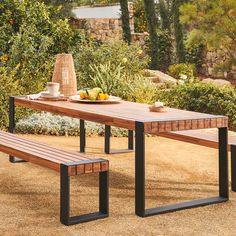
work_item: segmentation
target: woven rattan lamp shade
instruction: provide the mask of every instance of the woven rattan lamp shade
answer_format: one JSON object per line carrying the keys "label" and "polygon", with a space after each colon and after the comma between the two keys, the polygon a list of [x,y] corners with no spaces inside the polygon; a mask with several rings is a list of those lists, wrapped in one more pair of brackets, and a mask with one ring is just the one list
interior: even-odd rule
{"label": "woven rattan lamp shade", "polygon": [[73,58],[71,54],[58,54],[56,57],[56,61],[55,63],[52,81],[60,84],[60,92],[66,96],[66,97],[76,95],[77,93],[77,83],[75,71],[74,67],[74,63]]}

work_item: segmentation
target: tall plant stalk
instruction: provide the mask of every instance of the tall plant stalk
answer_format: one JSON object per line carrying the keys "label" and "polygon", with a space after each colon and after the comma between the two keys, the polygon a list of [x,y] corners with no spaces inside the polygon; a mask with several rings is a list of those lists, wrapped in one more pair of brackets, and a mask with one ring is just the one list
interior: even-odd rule
{"label": "tall plant stalk", "polygon": [[150,68],[153,69],[157,69],[158,67],[158,45],[157,26],[157,22],[158,22],[155,10],[155,4],[154,0],[143,0],[144,2],[145,13],[148,25],[148,29],[150,36],[150,55],[151,59]]}
{"label": "tall plant stalk", "polygon": [[180,21],[180,6],[187,1],[182,0],[173,0],[172,10],[173,14],[173,19],[174,31],[176,43],[176,50],[177,58],[179,63],[184,63],[185,61],[185,53],[184,38],[183,27]]}
{"label": "tall plant stalk", "polygon": [[126,0],[120,0],[121,12],[122,27],[123,31],[123,37],[125,41],[129,44],[131,43],[131,36],[130,21],[129,16],[128,1]]}

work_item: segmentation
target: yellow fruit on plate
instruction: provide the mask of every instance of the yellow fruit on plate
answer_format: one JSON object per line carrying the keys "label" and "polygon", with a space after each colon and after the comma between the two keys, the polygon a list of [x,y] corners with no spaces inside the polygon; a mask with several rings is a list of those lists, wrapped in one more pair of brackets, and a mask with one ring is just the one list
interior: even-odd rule
{"label": "yellow fruit on plate", "polygon": [[104,94],[104,100],[108,100],[109,99],[109,95],[108,94]]}
{"label": "yellow fruit on plate", "polygon": [[81,91],[79,94],[81,99],[83,99],[87,98],[87,96],[86,91]]}
{"label": "yellow fruit on plate", "polygon": [[101,93],[100,93],[97,98],[97,100],[105,100],[105,94]]}
{"label": "yellow fruit on plate", "polygon": [[97,93],[90,90],[89,92],[89,96],[88,99],[91,100],[96,100],[97,96]]}

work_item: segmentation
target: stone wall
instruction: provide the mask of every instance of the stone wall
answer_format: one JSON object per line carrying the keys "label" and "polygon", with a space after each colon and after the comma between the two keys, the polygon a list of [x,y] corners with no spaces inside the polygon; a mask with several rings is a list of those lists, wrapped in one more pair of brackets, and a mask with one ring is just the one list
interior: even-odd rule
{"label": "stone wall", "polygon": [[119,19],[115,19],[101,18],[97,19],[93,18],[94,19],[72,19],[70,23],[76,28],[84,30],[85,34],[95,39],[103,41],[103,42],[113,40],[118,40],[122,39],[122,31],[121,22]]}
{"label": "stone wall", "polygon": [[[76,28],[84,30],[85,34],[95,39],[103,41],[103,42],[115,40],[120,40],[123,38],[122,23],[120,18],[96,18],[96,16],[94,16],[94,18],[79,19],[75,19],[75,18],[71,19],[70,23]],[[132,3],[129,3],[130,23],[131,33],[134,33],[134,20],[133,16],[134,12]]]}
{"label": "stone wall", "polygon": [[219,50],[207,51],[204,54],[203,60],[204,62],[202,66],[202,74],[214,78],[221,78],[236,79],[236,68],[235,66],[231,68],[222,68],[222,70],[217,72],[217,71],[214,70],[214,68],[221,64],[225,62],[229,59],[226,52],[222,49],[217,49]]}
{"label": "stone wall", "polygon": [[145,51],[146,53],[147,46],[147,42],[149,38],[149,34],[146,32],[142,33],[132,33],[131,35],[131,39],[132,43],[138,43],[141,47],[144,53]]}

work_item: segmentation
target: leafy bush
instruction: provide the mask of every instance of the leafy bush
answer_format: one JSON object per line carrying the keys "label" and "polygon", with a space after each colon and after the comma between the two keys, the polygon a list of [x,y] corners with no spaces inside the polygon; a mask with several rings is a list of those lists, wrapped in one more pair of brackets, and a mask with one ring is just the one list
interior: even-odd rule
{"label": "leafy bush", "polygon": [[[19,121],[16,125],[16,132],[26,134],[35,134],[52,135],[61,136],[65,135],[72,136],[79,136],[80,132],[79,129],[80,123],[78,119],[68,117],[64,117],[56,115],[52,115],[51,113],[41,112],[43,113],[35,113],[30,116]],[[100,136],[104,135],[104,125],[99,124],[90,122],[86,122],[86,136],[95,136],[99,135]],[[127,136],[127,130],[116,128],[112,128],[112,136],[118,137]]]}
{"label": "leafy bush", "polygon": [[33,1],[29,0],[2,0],[0,3],[1,14],[0,15],[0,56],[7,55],[8,59],[3,64],[13,71],[16,66],[19,68],[15,74],[15,78],[24,89],[26,93],[32,93],[37,92],[43,88],[47,80],[49,80],[52,74],[52,67],[55,59],[54,56],[58,53],[73,51],[74,46],[79,42],[82,36],[78,31],[71,29],[67,19],[64,20],[58,19],[57,13],[60,11],[56,8],[52,7],[46,5],[42,2],[34,0]]}
{"label": "leafy bush", "polygon": [[115,95],[123,97],[123,93],[125,88],[124,83],[125,85],[124,80],[123,68],[120,64],[116,67],[115,67],[111,65],[110,60],[109,62],[105,64],[101,64],[97,66],[95,65],[90,65],[90,67],[94,75],[89,77],[93,80],[91,80],[91,86],[94,87],[99,87],[106,93]]}
{"label": "leafy bush", "polygon": [[146,103],[151,104],[155,102],[155,99],[159,91],[156,85],[148,79],[141,76],[139,76],[135,78],[131,84],[130,82],[129,91],[127,97],[128,100],[140,103]]}
{"label": "leafy bush", "polygon": [[218,115],[225,115],[229,117],[229,124],[231,129],[236,130],[236,89],[230,86],[220,87],[215,85],[202,83],[192,83],[181,85],[176,86],[169,90],[158,95],[158,99],[163,100],[169,106],[192,111],[196,111],[206,113]]}
{"label": "leafy bush", "polygon": [[196,70],[199,71],[201,69],[203,62],[203,54],[205,47],[203,44],[199,44],[189,45],[187,44],[185,47],[185,53],[186,51],[185,57],[186,63],[190,64],[194,64],[196,66]]}
{"label": "leafy bush", "polygon": [[92,65],[98,67],[101,65],[107,64],[109,61],[113,68],[119,67],[119,66],[123,67],[122,72],[123,76],[130,76],[132,77],[138,74],[141,74],[143,69],[147,67],[148,58],[147,56],[143,57],[142,54],[141,48],[136,44],[129,46],[125,43],[121,41],[116,42],[112,42],[100,44],[93,42],[87,42],[85,41],[77,46],[77,51],[74,56],[75,65],[77,73],[78,83],[79,88],[84,87],[91,87],[93,83],[92,78],[94,78],[96,71],[88,65]]}
{"label": "leafy bush", "polygon": [[140,33],[147,32],[148,30],[147,26],[147,22],[145,14],[144,6],[143,1],[138,0],[134,0],[133,2],[134,6],[134,30],[135,32]]}
{"label": "leafy bush", "polygon": [[178,82],[180,83],[186,83],[193,82],[195,80],[196,76],[196,69],[194,64],[190,64],[180,63],[182,64],[177,64],[171,65],[168,69],[168,74],[173,77],[180,81]]}
{"label": "leafy bush", "polygon": [[170,33],[168,30],[159,30],[157,31],[158,37],[158,60],[159,68],[160,70],[165,72],[171,64],[173,51],[172,40]]}
{"label": "leafy bush", "polygon": [[0,89],[0,129],[6,129],[8,124],[8,120],[9,102],[9,96],[13,95],[18,95],[21,93],[21,89],[18,82],[14,80],[14,78],[16,71],[12,71],[9,73],[5,67],[1,67],[0,65],[0,80],[1,84]]}
{"label": "leafy bush", "polygon": [[[1,0],[0,3],[0,81],[0,128],[5,129],[8,124],[8,119],[7,115],[8,109],[8,96],[13,95],[36,93],[43,89],[46,83],[52,76],[52,69],[56,54],[63,52],[73,52],[75,47],[81,40],[82,36],[79,31],[71,29],[67,19],[63,20],[58,18],[59,9],[45,5],[42,1],[30,0]],[[21,109],[17,109],[17,119],[28,113]]]}

